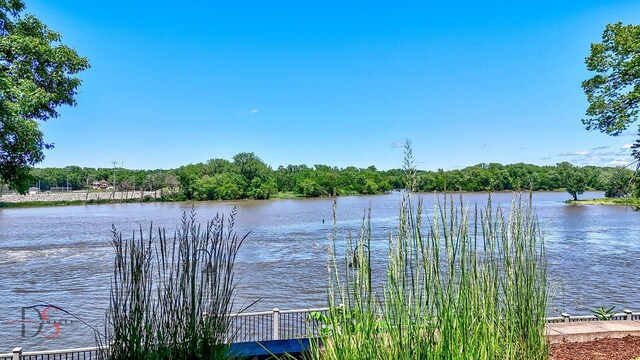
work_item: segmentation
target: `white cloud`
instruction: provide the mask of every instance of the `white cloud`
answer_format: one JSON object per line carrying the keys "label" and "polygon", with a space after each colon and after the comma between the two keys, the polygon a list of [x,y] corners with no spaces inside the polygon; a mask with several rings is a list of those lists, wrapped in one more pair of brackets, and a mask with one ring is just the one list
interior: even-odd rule
{"label": "white cloud", "polygon": [[625,166],[629,165],[629,160],[621,159],[616,159],[608,163],[612,166]]}
{"label": "white cloud", "polygon": [[406,142],[397,141],[395,142],[393,142],[389,145],[393,148],[400,148],[404,147],[405,143]]}
{"label": "white cloud", "polygon": [[621,147],[625,149],[630,149],[632,146],[632,144],[625,144]]}
{"label": "white cloud", "polygon": [[251,108],[250,113],[254,114],[259,112],[259,110],[255,108],[253,109],[252,110]]}
{"label": "white cloud", "polygon": [[556,156],[563,157],[570,157],[578,155],[584,156],[585,155],[589,155],[590,153],[589,151],[583,150],[581,151],[579,151],[571,153],[564,153],[556,154]]}

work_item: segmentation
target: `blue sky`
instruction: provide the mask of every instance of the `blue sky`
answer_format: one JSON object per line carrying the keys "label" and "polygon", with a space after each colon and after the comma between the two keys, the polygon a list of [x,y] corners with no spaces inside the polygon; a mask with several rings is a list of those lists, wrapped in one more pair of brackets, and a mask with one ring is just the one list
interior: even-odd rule
{"label": "blue sky", "polygon": [[458,2],[292,1],[146,1],[26,0],[28,11],[63,35],[63,42],[90,59],[93,68],[83,73],[77,108],[62,108],[60,117],[42,125],[46,141],[56,143],[40,167],[73,165],[111,168],[111,161],[123,162],[124,167],[144,169],[170,168],[215,158],[230,158],[238,152],[254,152],[271,166],[294,164],[396,168],[401,167],[403,141],[411,139],[419,169],[453,169],[483,162],[553,164],[566,160],[578,165],[618,165],[630,162],[628,146],[633,142],[636,126],[618,138],[586,131],[580,121],[588,104],[579,84],[590,75],[583,64],[591,43],[600,41],[605,24],[614,22],[639,23],[640,5],[639,1],[586,1]]}

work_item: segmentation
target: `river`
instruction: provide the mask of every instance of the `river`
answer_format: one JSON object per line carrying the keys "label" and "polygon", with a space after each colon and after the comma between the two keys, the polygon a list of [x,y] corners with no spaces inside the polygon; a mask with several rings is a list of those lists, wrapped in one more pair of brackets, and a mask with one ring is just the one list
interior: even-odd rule
{"label": "river", "polygon": [[[59,333],[47,323],[38,333],[38,325],[27,324],[24,335],[22,319],[31,319],[39,313],[22,307],[46,303],[63,308],[93,327],[102,328],[104,315],[109,301],[110,278],[113,267],[113,250],[109,242],[112,223],[127,236],[140,227],[162,226],[172,231],[179,224],[182,213],[194,206],[199,219],[204,223],[218,212],[227,213],[236,205],[238,212],[236,223],[239,234],[250,233],[242,247],[236,265],[240,281],[237,291],[237,304],[257,302],[250,311],[326,306],[327,264],[327,248],[332,232],[332,198],[315,199],[219,202],[117,204],[0,210],[0,354],[20,345],[27,350],[56,349],[94,345],[93,335],[88,326],[55,309],[43,316],[75,321],[69,324],[61,323]],[[630,309],[640,312],[640,293],[637,279],[640,272],[640,214],[624,207],[569,205],[563,203],[570,195],[557,192],[538,192],[533,194],[534,207],[542,226],[548,253],[548,280],[553,295],[548,313],[553,316],[559,311],[586,314],[595,306],[616,306],[616,310]],[[399,193],[385,195],[344,197],[337,198],[337,219],[339,241],[360,228],[364,209],[371,208],[373,262],[382,262],[386,257],[387,234],[397,226]],[[486,204],[487,194],[463,193],[463,203]],[[507,206],[511,201],[511,193],[492,194],[492,203]],[[434,194],[421,194],[427,213],[433,209]],[[581,198],[602,197],[602,193],[584,193]],[[44,335],[55,335],[49,339]]]}

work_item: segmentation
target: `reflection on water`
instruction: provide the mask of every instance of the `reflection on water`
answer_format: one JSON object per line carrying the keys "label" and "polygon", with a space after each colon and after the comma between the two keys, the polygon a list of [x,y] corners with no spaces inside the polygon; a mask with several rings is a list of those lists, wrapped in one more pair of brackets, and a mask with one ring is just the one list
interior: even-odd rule
{"label": "reflection on water", "polygon": [[[113,252],[108,241],[112,224],[126,235],[139,230],[147,231],[150,225],[167,227],[168,232],[176,228],[183,212],[191,209],[191,203],[152,203],[148,204],[124,204],[0,210],[0,352],[7,352],[17,345],[29,350],[90,346],[94,344],[91,329],[66,313],[56,309],[47,310],[45,317],[69,321],[61,324],[59,333],[51,326],[40,328],[34,325],[41,314],[31,308],[23,313],[22,307],[46,303],[60,306],[99,330],[108,303]],[[212,218],[216,212],[227,213],[234,205],[239,209],[235,224],[241,235],[251,231],[236,261],[240,282],[237,301],[240,305],[259,301],[251,310],[285,309],[322,306],[326,305],[327,250],[333,229],[332,218],[332,198],[319,199],[196,203],[195,208],[201,221]],[[640,214],[622,207],[588,206],[569,206],[561,202],[569,197],[564,193],[534,193],[534,204],[547,241],[548,259],[548,276],[554,295],[551,310],[586,313],[594,306],[614,306],[640,310],[640,293],[634,279],[640,268],[636,261],[640,255]],[[385,264],[388,235],[396,227],[400,194],[396,194],[338,198],[338,236],[343,240],[350,231],[354,238],[360,228],[364,211],[370,207],[373,232],[372,254],[374,264]],[[486,204],[487,194],[463,194],[463,204]],[[511,194],[493,194],[493,205],[509,206]],[[434,195],[423,194],[426,213],[431,213],[434,206]],[[374,275],[381,276],[384,266],[374,266]],[[601,197],[602,193],[589,193],[582,198]]]}

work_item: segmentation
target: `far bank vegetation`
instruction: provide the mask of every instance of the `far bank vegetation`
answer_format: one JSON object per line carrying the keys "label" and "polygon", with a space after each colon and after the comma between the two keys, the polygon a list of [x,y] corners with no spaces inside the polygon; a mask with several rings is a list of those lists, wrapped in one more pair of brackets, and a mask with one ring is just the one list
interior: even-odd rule
{"label": "far bank vegetation", "polygon": [[[273,169],[253,153],[239,153],[230,160],[222,159],[212,159],[202,163],[191,164],[168,170],[136,170],[121,168],[83,168],[76,166],[61,168],[36,168],[31,170],[34,191],[155,191],[166,200],[223,200],[334,196],[368,194],[379,194],[402,188],[404,173],[403,169],[379,170],[374,166],[359,168],[351,166],[343,168],[318,164],[313,166],[301,165],[286,165]],[[457,170],[417,171],[415,189],[422,192],[445,191],[509,191],[526,190],[541,191],[566,190],[575,199],[586,190],[605,191],[607,197],[615,198],[640,195],[633,185],[633,171],[621,168],[586,166],[580,168],[564,161],[554,166],[540,166],[521,163],[505,165],[497,163],[483,163]],[[107,182],[109,189],[95,190],[92,185],[99,181]]]}

